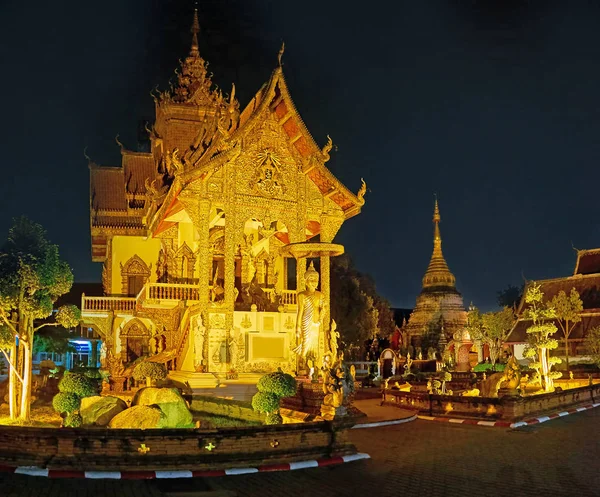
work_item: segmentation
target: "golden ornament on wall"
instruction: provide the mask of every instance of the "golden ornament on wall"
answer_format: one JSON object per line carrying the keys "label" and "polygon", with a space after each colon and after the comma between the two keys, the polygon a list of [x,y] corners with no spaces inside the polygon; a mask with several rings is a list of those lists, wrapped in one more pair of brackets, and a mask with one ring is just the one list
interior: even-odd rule
{"label": "golden ornament on wall", "polygon": [[251,327],[252,325],[252,323],[247,314],[245,314],[244,318],[240,323],[243,328],[247,329]]}
{"label": "golden ornament on wall", "polygon": [[210,327],[216,329],[224,329],[225,327],[225,316],[222,314],[211,314],[210,319]]}
{"label": "golden ornament on wall", "polygon": [[271,197],[279,196],[285,192],[285,188],[282,180],[281,167],[281,161],[268,149],[259,153],[257,159],[257,166],[251,182],[250,186],[255,192]]}

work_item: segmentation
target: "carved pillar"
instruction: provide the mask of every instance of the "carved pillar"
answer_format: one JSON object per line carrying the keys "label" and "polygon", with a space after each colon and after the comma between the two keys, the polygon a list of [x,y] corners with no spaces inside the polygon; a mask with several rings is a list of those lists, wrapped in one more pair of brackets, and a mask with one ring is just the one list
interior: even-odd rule
{"label": "carved pillar", "polygon": [[210,201],[206,199],[199,200],[199,217],[197,229],[199,233],[199,239],[198,243],[199,249],[198,259],[199,277],[199,302],[207,304],[209,301],[209,282],[212,265],[209,237],[209,227]]}
{"label": "carved pillar", "polygon": [[299,258],[296,262],[296,274],[297,292],[305,291],[305,284],[304,277],[307,267],[307,258]]}
{"label": "carved pillar", "polygon": [[208,357],[209,331],[207,309],[210,298],[209,291],[209,280],[212,267],[212,256],[210,247],[209,232],[210,210],[211,204],[209,199],[200,199],[198,207],[198,218],[197,229],[199,233],[198,249],[199,289],[199,300],[201,307],[201,313],[202,319],[205,324],[205,337],[203,341],[201,364],[208,368]]}
{"label": "carved pillar", "polygon": [[[321,264],[321,273],[320,277],[321,283],[321,291],[324,296],[325,303],[324,320],[324,337],[328,336],[331,318],[330,315],[330,256],[321,256],[320,260]],[[320,236],[321,242],[330,243],[332,242],[343,222],[343,215],[338,216],[334,215],[325,214],[321,216],[320,225]],[[326,347],[324,343],[322,350]]]}
{"label": "carved pillar", "polygon": [[226,212],[225,217],[225,235],[224,258],[224,278],[225,304],[228,310],[232,312],[234,303],[235,275],[235,250],[237,235],[236,231],[235,212],[232,210]]}

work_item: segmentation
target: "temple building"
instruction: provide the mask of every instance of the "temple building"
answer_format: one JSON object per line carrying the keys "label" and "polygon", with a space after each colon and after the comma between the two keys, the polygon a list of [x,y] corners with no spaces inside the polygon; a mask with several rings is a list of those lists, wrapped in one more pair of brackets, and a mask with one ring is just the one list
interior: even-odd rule
{"label": "temple building", "polygon": [[[230,376],[259,373],[278,369],[293,372],[297,367],[296,296],[303,289],[308,257],[283,247],[311,240],[331,242],[345,220],[359,214],[364,203],[365,183],[355,195],[326,168],[332,141],[319,148],[305,126],[291,98],[281,67],[282,49],[274,73],[242,111],[235,95],[235,85],[228,96],[215,88],[198,48],[199,21],[194,13],[191,50],[177,74],[177,83],[172,89],[155,95],[155,121],[149,130],[151,152],[134,152],[121,147],[122,163],[119,168],[90,164],[90,193],[92,260],[103,263],[103,297],[82,297],[84,322],[98,331],[105,343],[101,361],[118,379],[137,358],[145,356],[168,365],[171,377],[196,387]],[[320,287],[325,303],[329,303],[329,255],[320,255]],[[324,307],[323,326],[330,327],[329,309]]]}
{"label": "temple building", "polygon": [[[583,303],[583,309],[580,314],[581,320],[575,324],[569,336],[569,355],[571,359],[581,356],[585,356],[586,352],[584,341],[589,330],[600,325],[600,248],[586,250],[578,250],[573,276],[536,281],[544,295],[544,302],[549,301],[562,290],[568,295],[574,287]],[[522,315],[526,306],[525,297],[527,289],[533,282],[529,282],[526,286],[517,311],[518,319],[507,341],[507,345],[511,345],[516,359],[523,359],[523,350],[528,342],[527,329],[531,325],[531,321],[523,319]],[[552,336],[559,340],[559,346],[551,355],[565,357],[565,347],[560,326],[556,323],[558,331]]]}
{"label": "temple building", "polygon": [[464,341],[462,335],[467,320],[467,316],[462,297],[455,285],[455,277],[450,270],[442,253],[442,240],[439,226],[441,219],[437,198],[434,207],[433,221],[434,227],[434,242],[433,251],[429,264],[422,281],[422,289],[416,300],[416,305],[403,329],[409,343],[416,347],[423,347],[423,356],[429,347],[437,348],[439,352],[443,352],[444,348],[453,341]]}

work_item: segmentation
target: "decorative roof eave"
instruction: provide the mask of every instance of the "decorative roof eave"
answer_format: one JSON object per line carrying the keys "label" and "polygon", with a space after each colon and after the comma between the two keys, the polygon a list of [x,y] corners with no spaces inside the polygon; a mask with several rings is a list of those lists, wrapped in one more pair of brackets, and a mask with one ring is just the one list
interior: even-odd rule
{"label": "decorative roof eave", "polygon": [[[272,106],[278,87],[280,94],[271,110],[277,114],[276,110],[283,101],[287,111],[283,116],[279,116],[282,127],[292,118],[300,134],[294,137],[288,136],[293,142],[303,159],[303,171],[314,182],[309,173],[315,169],[330,183],[330,188],[325,191],[319,188],[324,195],[330,196],[343,210],[347,219],[359,213],[361,208],[365,204],[364,199],[351,192],[325,165],[329,158],[329,152],[331,148],[331,141],[322,150],[317,144],[304,123],[290,95],[281,66],[277,66],[274,71],[268,83],[262,87],[240,115],[244,115],[248,107],[255,104],[256,99],[260,100],[258,106],[252,111],[250,115],[228,139],[232,143],[247,135],[260,122],[259,117],[267,107]],[[307,145],[304,153],[296,144],[302,141]],[[340,195],[345,202],[340,206]]]}
{"label": "decorative roof eave", "polygon": [[170,206],[174,203],[182,189],[182,183],[179,177],[180,176],[176,176],[168,191],[165,198],[160,207],[154,215],[148,224],[148,229],[149,233],[153,233],[160,223],[168,213]]}
{"label": "decorative roof eave", "polygon": [[600,248],[593,248],[595,249],[591,249],[577,250],[577,256],[575,268],[573,276],[577,275],[580,269],[580,263],[583,257],[587,256],[600,255]]}
{"label": "decorative roof eave", "polygon": [[187,185],[204,177],[210,172],[218,169],[229,161],[233,160],[239,156],[241,149],[239,144],[236,144],[212,157],[201,162],[200,165],[197,165],[192,168],[188,169],[180,175],[180,179],[183,185]]}

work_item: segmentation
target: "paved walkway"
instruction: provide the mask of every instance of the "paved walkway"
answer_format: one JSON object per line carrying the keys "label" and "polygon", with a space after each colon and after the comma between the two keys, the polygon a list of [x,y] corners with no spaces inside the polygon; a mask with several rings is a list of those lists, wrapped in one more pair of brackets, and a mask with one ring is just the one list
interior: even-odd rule
{"label": "paved walkway", "polygon": [[383,422],[395,420],[404,420],[415,416],[416,411],[381,405],[381,401],[379,398],[373,399],[357,400],[353,402],[354,407],[355,407],[367,415],[367,421],[361,421],[361,423],[365,423]]}
{"label": "paved walkway", "polygon": [[490,495],[495,497],[562,496],[584,497],[600,495],[600,409],[594,409],[535,425],[517,429],[484,429],[476,426],[418,421],[393,426],[351,431],[350,438],[360,451],[369,453],[372,459],[330,467],[275,473],[253,474],[218,478],[139,481],[125,481],[53,480],[0,473],[0,497],[219,497],[253,496],[270,497],[289,495],[296,497],[339,497],[376,495],[380,497],[395,497],[401,495],[442,497]]}

